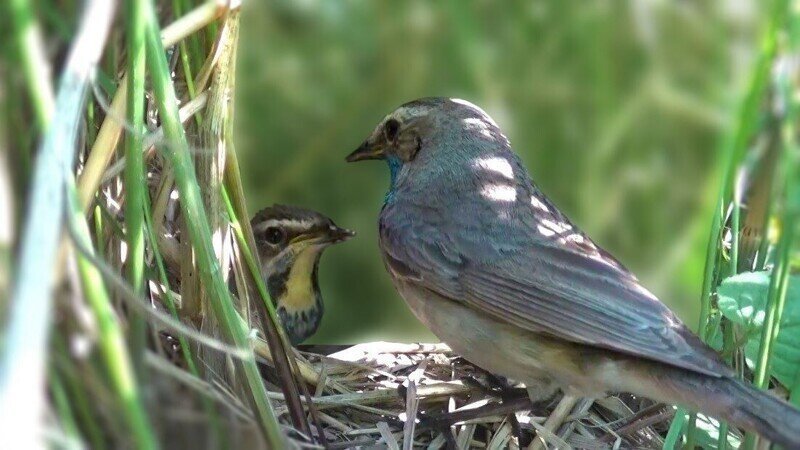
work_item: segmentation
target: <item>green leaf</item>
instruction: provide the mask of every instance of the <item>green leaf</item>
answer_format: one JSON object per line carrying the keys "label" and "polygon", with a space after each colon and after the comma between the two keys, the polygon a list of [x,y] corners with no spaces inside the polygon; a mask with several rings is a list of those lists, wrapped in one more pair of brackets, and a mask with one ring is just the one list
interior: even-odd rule
{"label": "green leaf", "polygon": [[[765,312],[765,307],[771,272],[746,272],[723,280],[718,290],[719,308],[725,317],[739,325],[746,331],[747,341],[745,345],[745,355],[749,366],[757,358]],[[792,386],[796,376],[800,370],[800,276],[790,276],[786,302],[772,360],[772,373],[784,386]]]}

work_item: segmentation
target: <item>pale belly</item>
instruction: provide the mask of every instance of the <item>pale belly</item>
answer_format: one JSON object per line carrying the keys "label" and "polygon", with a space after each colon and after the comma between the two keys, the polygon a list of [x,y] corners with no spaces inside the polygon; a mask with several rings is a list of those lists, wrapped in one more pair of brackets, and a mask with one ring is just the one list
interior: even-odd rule
{"label": "pale belly", "polygon": [[398,280],[396,286],[416,317],[455,352],[484,369],[517,380],[542,393],[541,399],[549,396],[559,387],[589,395],[601,395],[608,387],[597,376],[596,370],[606,363],[605,358],[598,358],[590,352],[586,354],[579,346],[568,344],[502,323],[476,311]]}

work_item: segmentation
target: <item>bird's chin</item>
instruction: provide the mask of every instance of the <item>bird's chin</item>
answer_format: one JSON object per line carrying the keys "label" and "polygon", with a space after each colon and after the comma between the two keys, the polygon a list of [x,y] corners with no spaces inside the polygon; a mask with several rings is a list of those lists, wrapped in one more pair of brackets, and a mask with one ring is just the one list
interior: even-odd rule
{"label": "bird's chin", "polygon": [[338,232],[331,234],[322,238],[317,239],[315,245],[327,246],[344,242],[350,239],[355,236],[355,232],[348,230],[343,229]]}
{"label": "bird's chin", "polygon": [[314,240],[307,241],[297,246],[295,253],[299,255],[301,253],[308,251],[312,251],[316,252],[321,250],[329,246],[335,242],[325,239],[316,239]]}

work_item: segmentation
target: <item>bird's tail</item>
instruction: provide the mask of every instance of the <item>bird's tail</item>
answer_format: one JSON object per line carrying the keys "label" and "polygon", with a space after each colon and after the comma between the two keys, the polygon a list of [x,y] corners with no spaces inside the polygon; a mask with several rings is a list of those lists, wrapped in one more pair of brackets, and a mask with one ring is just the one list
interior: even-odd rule
{"label": "bird's tail", "polygon": [[680,404],[689,408],[726,421],[738,427],[757,433],[768,440],[787,449],[800,450],[800,411],[787,402],[751,385],[731,377],[715,377],[682,370],[680,374],[662,372],[656,376],[655,389],[658,393],[659,400],[669,403]]}

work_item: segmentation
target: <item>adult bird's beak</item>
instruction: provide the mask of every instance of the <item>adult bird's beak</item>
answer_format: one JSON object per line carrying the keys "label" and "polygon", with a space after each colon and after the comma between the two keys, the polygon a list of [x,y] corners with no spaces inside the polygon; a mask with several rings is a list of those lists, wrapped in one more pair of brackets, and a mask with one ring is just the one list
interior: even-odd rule
{"label": "adult bird's beak", "polygon": [[369,139],[363,143],[354,151],[346,157],[346,162],[354,162],[366,160],[384,159],[385,155],[383,146],[370,143]]}

